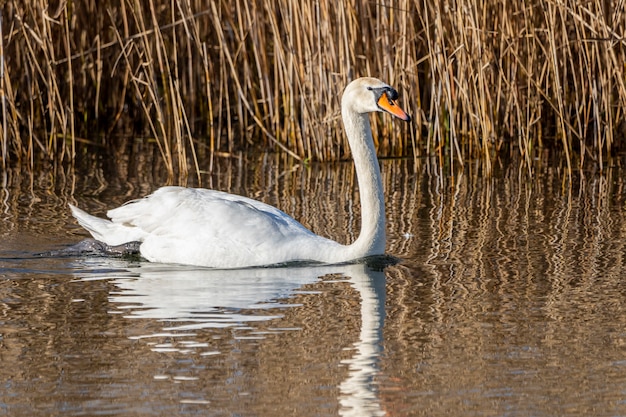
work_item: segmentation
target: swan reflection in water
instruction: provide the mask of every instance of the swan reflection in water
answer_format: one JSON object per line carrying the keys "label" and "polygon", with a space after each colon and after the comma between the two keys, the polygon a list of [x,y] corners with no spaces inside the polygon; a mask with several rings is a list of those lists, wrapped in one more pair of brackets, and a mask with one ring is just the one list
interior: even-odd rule
{"label": "swan reflection in water", "polygon": [[[294,306],[281,301],[298,293],[303,286],[318,281],[320,277],[331,274],[343,276],[360,295],[361,326],[359,339],[354,345],[354,357],[342,362],[349,368],[348,376],[340,385],[340,414],[346,416],[381,416],[385,414],[380,405],[375,380],[378,371],[378,362],[382,347],[382,335],[385,313],[385,275],[380,268],[373,268],[364,263],[286,267],[278,268],[256,268],[233,270],[222,270],[148,263],[140,263],[134,266],[125,265],[124,269],[128,271],[112,281],[116,288],[110,295],[110,301],[117,304],[120,309],[129,310],[128,317],[144,318],[181,323],[164,328],[164,332],[197,330],[204,328],[216,328],[241,325],[248,322],[273,319],[281,317],[249,313],[238,313],[238,311]],[[93,275],[81,278],[93,279]]]}

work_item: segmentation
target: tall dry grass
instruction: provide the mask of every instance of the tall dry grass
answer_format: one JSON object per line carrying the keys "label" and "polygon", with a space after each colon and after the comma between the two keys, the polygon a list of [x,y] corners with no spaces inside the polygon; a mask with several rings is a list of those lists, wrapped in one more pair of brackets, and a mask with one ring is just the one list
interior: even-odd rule
{"label": "tall dry grass", "polygon": [[626,93],[624,72],[626,15],[623,0],[533,0],[528,2],[417,0],[354,1],[278,0],[173,0],[63,1],[25,0],[5,2],[1,7],[0,76],[2,164],[44,157],[58,161],[71,161],[89,150],[82,143],[110,148],[123,135],[155,140],[172,176],[200,172],[198,156],[227,154],[254,147],[273,148],[302,159],[337,160],[348,153],[341,129],[339,108],[342,89],[353,77],[375,75],[400,89],[402,105],[416,116],[412,126],[402,126],[386,118],[374,118],[380,155],[437,155],[443,170],[479,157],[487,168],[497,153],[521,154],[530,169],[539,149],[550,147],[560,150],[570,171],[592,159],[602,169],[606,156],[622,142]]}

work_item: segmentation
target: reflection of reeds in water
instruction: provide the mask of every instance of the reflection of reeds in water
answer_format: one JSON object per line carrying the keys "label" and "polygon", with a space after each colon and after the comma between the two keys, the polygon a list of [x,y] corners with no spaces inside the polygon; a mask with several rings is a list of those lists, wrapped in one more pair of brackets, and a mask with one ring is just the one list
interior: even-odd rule
{"label": "reflection of reeds in water", "polygon": [[155,139],[170,176],[201,170],[196,161],[208,152],[228,152],[255,146],[271,147],[300,158],[336,160],[348,153],[339,122],[339,96],[349,79],[363,75],[379,76],[400,89],[402,102],[417,118],[412,127],[396,126],[387,118],[374,118],[381,154],[436,154],[444,167],[480,156],[488,170],[495,154],[503,149],[520,153],[530,165],[540,146],[553,145],[561,148],[570,173],[576,151],[581,163],[591,158],[603,166],[603,155],[614,146],[624,120],[626,89],[623,75],[625,15],[621,2],[594,0],[581,4],[544,1],[503,3],[499,1],[429,2],[268,1],[162,2],[156,0],[94,1],[50,3],[40,0],[5,2],[1,8],[0,77],[2,162],[43,156],[59,161],[75,159],[78,142],[113,145],[120,136],[141,136]]}
{"label": "reflection of reeds in water", "polygon": [[[528,180],[523,163],[514,164],[490,177],[466,171],[452,179],[438,177],[429,164],[408,160],[384,160],[382,166],[387,202],[389,253],[403,258],[401,264],[387,268],[387,299],[381,371],[376,380],[384,408],[392,415],[415,415],[416,406],[427,415],[446,415],[476,401],[476,395],[486,396],[493,410],[500,411],[514,395],[505,390],[535,385],[544,399],[555,378],[542,378],[545,372],[563,374],[563,383],[584,381],[592,387],[606,386],[606,379],[584,379],[600,366],[602,375],[616,367],[623,374],[622,364],[626,312],[623,301],[624,258],[626,254],[625,181],[621,168],[609,168],[601,175],[579,172],[575,181],[562,183],[565,160],[557,168],[552,161],[538,160],[535,178]],[[202,180],[214,188],[244,194],[276,205],[319,233],[346,242],[354,239],[359,223],[357,188],[351,163],[294,168],[288,156],[273,154],[242,160],[220,158]],[[260,342],[250,373],[269,376],[266,389],[273,395],[286,387],[297,398],[305,398],[309,386],[335,386],[348,372],[337,364],[352,354],[342,349],[357,338],[359,298],[346,286],[311,296],[305,292],[289,301],[306,307],[284,312],[283,327],[302,329]],[[58,240],[72,220],[60,221],[60,211],[68,215],[64,200],[77,199],[81,206],[103,210],[147,193],[167,177],[157,152],[152,159],[120,154],[113,172],[95,159],[82,167],[89,175],[76,175],[70,170],[56,176],[64,184],[49,184],[51,177],[43,174],[22,182],[35,184],[31,196],[23,191],[19,171],[10,171],[2,205],[3,233],[53,232]],[[75,298],[74,287],[57,286],[51,291],[68,291],[45,299],[58,304],[37,305],[37,311],[24,319],[46,322],[45,314],[67,314],[68,322],[76,319],[72,310],[60,307],[60,300]],[[303,373],[287,371],[318,363],[320,379],[293,386]],[[42,281],[20,280],[40,292],[50,288],[47,274]],[[581,393],[570,386],[556,397],[571,400]],[[612,333],[601,320],[605,318],[615,327]],[[75,184],[74,195],[70,194],[68,184]],[[138,148],[138,155],[153,155]],[[318,291],[323,285],[303,288]],[[83,326],[95,323],[85,319]],[[111,321],[105,313],[101,320]]]}
{"label": "reflection of reeds in water", "polygon": [[[607,364],[620,359],[623,349],[623,332],[611,332],[626,327],[623,302],[623,278],[626,267],[626,229],[622,219],[625,202],[623,170],[608,168],[603,176],[580,172],[572,185],[563,185],[561,171],[542,161],[532,182],[520,173],[524,166],[510,167],[493,178],[465,175],[444,182],[446,188],[439,188],[440,180],[423,174],[415,196],[420,202],[411,213],[389,207],[391,227],[401,217],[409,217],[414,235],[409,242],[403,242],[396,228],[391,246],[404,259],[404,263],[386,270],[390,297],[394,302],[388,304],[385,341],[398,341],[404,347],[390,358],[388,373],[395,374],[407,369],[417,370],[398,381],[391,381],[387,393],[396,415],[413,415],[403,410],[411,402],[404,402],[395,390],[422,388],[425,394],[420,404],[433,415],[443,410],[458,409],[448,398],[476,401],[493,396],[493,409],[499,412],[509,401],[500,395],[503,386],[524,392],[519,384],[523,381],[530,388],[553,390],[554,373],[563,375],[563,385],[556,395],[561,401],[574,400],[573,387],[587,377],[599,358]],[[593,407],[593,395],[582,400],[581,407]],[[621,369],[613,368],[605,372],[621,373]],[[589,383],[597,388],[606,382]],[[429,397],[428,392],[440,393]]]}

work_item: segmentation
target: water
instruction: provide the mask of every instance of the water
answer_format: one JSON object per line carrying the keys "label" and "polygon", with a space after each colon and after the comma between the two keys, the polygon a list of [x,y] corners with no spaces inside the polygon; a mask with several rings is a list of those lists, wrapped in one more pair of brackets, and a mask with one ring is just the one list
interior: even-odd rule
{"label": "water", "polygon": [[[616,165],[603,173],[575,172],[571,182],[558,169],[539,162],[532,180],[515,164],[498,166],[493,176],[484,176],[472,165],[454,177],[443,177],[425,161],[382,161],[388,213],[388,252],[402,261],[386,267],[365,264],[228,271],[154,264],[131,258],[36,256],[41,252],[65,248],[86,236],[69,215],[68,201],[96,213],[146,193],[165,181],[159,169],[140,159],[134,164],[121,163],[115,170],[90,160],[80,167],[30,175],[7,170],[0,205],[0,415],[15,416],[289,416],[590,416],[626,415],[626,201],[624,171]],[[346,242],[355,238],[359,228],[358,196],[350,164],[293,167],[268,156],[239,161],[215,161],[212,176],[202,177],[205,185],[251,196],[283,208],[318,233]]]}

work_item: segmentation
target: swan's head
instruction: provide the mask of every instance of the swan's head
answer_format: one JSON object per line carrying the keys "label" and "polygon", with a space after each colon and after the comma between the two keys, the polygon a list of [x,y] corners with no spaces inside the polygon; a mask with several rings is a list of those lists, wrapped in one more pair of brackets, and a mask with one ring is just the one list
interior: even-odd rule
{"label": "swan's head", "polygon": [[342,108],[349,109],[358,113],[366,113],[378,111],[382,112],[386,112],[405,121],[410,121],[411,118],[396,102],[399,96],[398,92],[393,88],[387,84],[375,78],[367,77],[363,77],[352,81],[345,89],[342,99]]}

